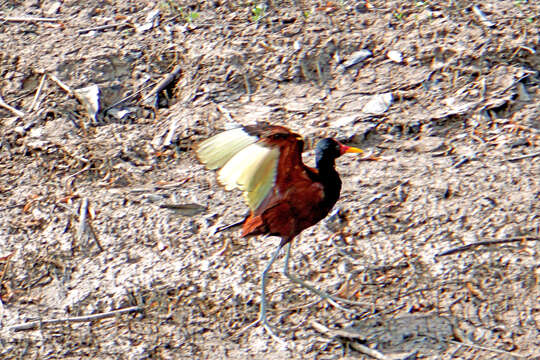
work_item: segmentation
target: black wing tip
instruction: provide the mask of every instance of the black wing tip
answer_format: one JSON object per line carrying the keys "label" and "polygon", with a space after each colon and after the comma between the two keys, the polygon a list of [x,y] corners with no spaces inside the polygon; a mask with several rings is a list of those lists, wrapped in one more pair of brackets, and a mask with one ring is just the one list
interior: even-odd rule
{"label": "black wing tip", "polygon": [[241,127],[248,135],[252,136],[261,137],[261,133],[266,131],[270,129],[270,128],[274,126],[270,123],[265,121],[259,121],[252,125],[245,125]]}

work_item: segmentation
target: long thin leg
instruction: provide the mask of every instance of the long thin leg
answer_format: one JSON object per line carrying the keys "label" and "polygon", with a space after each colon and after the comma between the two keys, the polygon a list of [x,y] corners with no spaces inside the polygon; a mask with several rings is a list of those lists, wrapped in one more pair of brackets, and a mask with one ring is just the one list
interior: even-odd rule
{"label": "long thin leg", "polygon": [[288,347],[288,344],[277,336],[272,329],[267,319],[266,312],[267,307],[266,294],[266,289],[268,272],[279,255],[281,250],[281,246],[279,246],[268,263],[264,269],[262,273],[261,280],[261,285],[262,291],[261,296],[259,317],[257,321],[256,321],[239,331],[236,335],[239,335],[258,323],[260,323],[273,339],[278,342]]}
{"label": "long thin leg", "polygon": [[[259,319],[265,328],[268,326],[266,314],[267,301],[266,300],[266,295],[267,275],[273,264],[277,258],[281,250],[281,247],[279,247],[272,257],[269,262],[266,266],[262,273],[261,280],[262,293],[261,297],[260,306],[260,314]],[[267,330],[271,331],[267,327]]]}
{"label": "long thin leg", "polygon": [[[327,301],[332,305],[346,312],[355,313],[355,312],[342,306],[336,302],[337,299],[331,295],[318,289],[298,278],[297,278],[290,274],[289,269],[289,265],[290,253],[292,242],[288,242],[286,250],[286,255],[284,264],[283,273],[291,282],[298,284],[319,296],[323,299]],[[339,299],[340,301],[349,302],[347,299]]]}

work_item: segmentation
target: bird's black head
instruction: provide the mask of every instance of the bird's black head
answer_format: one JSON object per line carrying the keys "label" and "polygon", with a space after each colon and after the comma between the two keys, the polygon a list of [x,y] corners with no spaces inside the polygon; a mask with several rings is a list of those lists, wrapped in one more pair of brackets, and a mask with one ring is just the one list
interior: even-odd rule
{"label": "bird's black head", "polygon": [[363,152],[362,150],[357,148],[344,145],[338,141],[332,138],[326,138],[318,142],[315,152],[316,152],[316,160],[317,166],[320,164],[327,164],[333,166],[335,159],[339,157],[345,153],[359,153]]}
{"label": "bird's black head", "polygon": [[318,163],[325,160],[328,161],[332,161],[342,155],[341,148],[341,144],[334,139],[330,138],[326,138],[320,141],[319,141],[316,147],[316,162]]}

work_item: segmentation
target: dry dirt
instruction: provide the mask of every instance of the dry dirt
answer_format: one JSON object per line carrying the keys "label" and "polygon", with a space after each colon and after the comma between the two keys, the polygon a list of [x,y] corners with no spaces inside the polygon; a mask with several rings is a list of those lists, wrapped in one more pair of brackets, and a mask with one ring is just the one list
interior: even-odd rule
{"label": "dry dirt", "polygon": [[[358,349],[360,343],[392,358],[451,359],[540,359],[540,201],[540,107],[539,2],[486,0],[473,7],[469,1],[432,2],[394,1],[271,1],[266,10],[249,1],[76,1],[0,0],[0,96],[15,109],[0,108],[0,358],[229,359],[370,358]],[[284,124],[305,136],[309,148],[305,160],[312,163],[312,143],[328,134],[363,148],[382,159],[374,163],[350,156],[338,159],[344,187],[335,215],[304,232],[295,242],[292,261],[294,272],[324,290],[358,302],[343,312],[287,281],[280,272],[281,258],[270,275],[270,319],[289,346],[277,344],[258,325],[239,332],[257,318],[260,291],[259,276],[279,240],[275,238],[242,239],[237,232],[213,234],[216,227],[242,219],[246,209],[238,193],[225,192],[193,156],[192,145],[236,122],[247,124],[259,119]],[[13,331],[16,324],[109,312],[134,306],[141,310],[90,321],[37,324],[35,329]],[[96,85],[100,88],[100,110],[94,119],[68,88],[75,89]],[[376,114],[366,113],[364,106],[377,95],[392,93],[392,104]],[[156,100],[150,89],[177,66],[180,72]],[[348,67],[360,50],[368,50],[372,55]],[[387,57],[391,49],[404,57],[400,63]],[[324,333],[318,324],[347,333]],[[19,17],[46,17],[56,21],[30,20]],[[484,241],[488,244],[459,249],[463,245]],[[455,247],[457,252],[435,256]]]}

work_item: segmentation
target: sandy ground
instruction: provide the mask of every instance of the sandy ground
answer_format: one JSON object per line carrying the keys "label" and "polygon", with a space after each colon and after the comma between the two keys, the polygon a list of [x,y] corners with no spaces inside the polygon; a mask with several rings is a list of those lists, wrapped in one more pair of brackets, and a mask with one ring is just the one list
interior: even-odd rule
{"label": "sandy ground", "polygon": [[[392,359],[489,359],[540,358],[540,220],[540,124],[539,49],[540,5],[534,1],[485,1],[474,7],[470,2],[352,1],[271,1],[267,7],[248,1],[185,2],[181,1],[0,1],[0,95],[7,106],[0,105],[0,350],[1,358],[231,359],[370,359],[360,344]],[[258,326],[240,331],[257,319],[260,293],[259,275],[280,239],[242,239],[236,231],[214,234],[216,227],[240,220],[247,210],[238,192],[225,192],[194,157],[192,145],[234,123],[248,124],[260,120],[283,124],[304,135],[307,145],[306,162],[313,164],[312,144],[322,137],[333,136],[382,158],[374,163],[349,155],[337,161],[344,187],[334,214],[295,239],[292,261],[294,273],[321,289],[356,302],[343,312],[286,280],[280,271],[281,258],[270,276],[270,320],[287,346],[275,342]],[[99,87],[99,110],[94,116],[80,88]],[[175,69],[179,71],[157,96],[151,89]],[[32,330],[13,327],[37,320]],[[72,320],[49,324],[45,320],[65,318]],[[120,314],[106,314],[117,309],[135,310]],[[99,319],[76,317],[106,313]]]}

